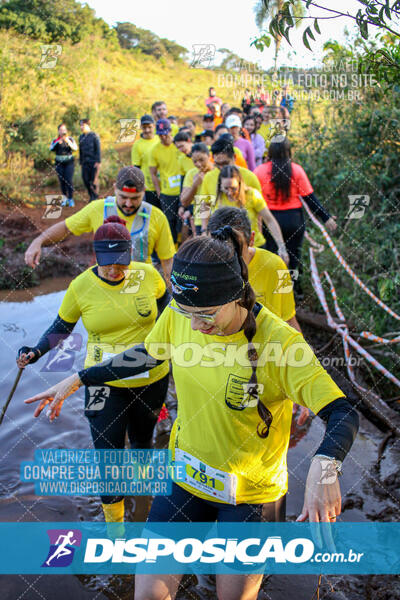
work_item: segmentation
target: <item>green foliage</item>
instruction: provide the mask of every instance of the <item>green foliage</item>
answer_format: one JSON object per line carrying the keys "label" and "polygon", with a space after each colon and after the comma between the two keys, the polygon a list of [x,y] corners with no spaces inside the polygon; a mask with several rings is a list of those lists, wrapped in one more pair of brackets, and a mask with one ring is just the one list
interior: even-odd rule
{"label": "green foliage", "polygon": [[11,29],[30,37],[41,40],[43,44],[70,40],[75,44],[87,35],[96,34],[106,38],[111,38],[115,35],[112,30],[103,20],[95,17],[95,12],[87,4],[83,5],[73,0],[58,0],[54,2],[50,0],[10,0],[0,5],[0,28]]}
{"label": "green foliage", "polygon": [[[256,23],[260,29],[265,21],[269,21],[269,33],[278,45],[283,37],[290,44],[289,33],[304,20],[303,43],[311,51],[310,40],[315,41],[315,34],[320,35],[319,18],[314,18],[312,26],[308,25],[310,17],[307,11],[315,6],[323,13],[320,18],[333,19],[340,16],[352,24],[357,24],[359,34],[363,40],[369,40],[372,29],[379,33],[384,32],[393,36],[394,43],[391,51],[386,50],[371,51],[365,58],[366,68],[373,68],[379,74],[379,78],[385,78],[388,83],[393,83],[393,75],[398,80],[399,58],[399,45],[400,31],[398,18],[399,14],[399,2],[394,2],[391,6],[389,0],[384,3],[379,0],[357,0],[361,7],[356,10],[343,12],[333,7],[325,7],[310,0],[259,0],[255,8]],[[252,43],[260,51],[266,44],[265,31],[262,36],[255,39]],[[385,71],[389,68],[394,73],[385,77]]]}
{"label": "green foliage", "polygon": [[[158,60],[142,52],[123,49],[118,44],[114,45],[98,34],[86,38],[77,43],[70,41],[63,42],[63,53],[53,69],[38,69],[41,57],[41,43],[11,30],[0,29],[0,200],[9,204],[32,203],[37,199],[43,202],[45,194],[58,189],[58,181],[54,171],[54,154],[49,151],[50,142],[57,134],[57,126],[64,121],[71,135],[77,140],[80,134],[79,121],[80,117],[91,117],[93,130],[100,135],[102,150],[101,186],[112,192],[112,183],[119,168],[130,162],[130,145],[124,150],[123,145],[116,143],[120,133],[119,119],[139,116],[150,111],[151,104],[156,100],[165,100],[171,113],[183,118],[204,113],[204,101],[210,84],[218,87],[217,72],[193,68],[167,53]],[[73,178],[77,190],[84,189],[78,164]],[[234,102],[233,90],[227,88],[221,91],[227,102]]]}
{"label": "green foliage", "polygon": [[226,48],[219,48],[218,52],[223,55],[221,62],[220,61],[219,69],[226,71],[234,70],[237,71],[242,71],[247,70],[251,72],[258,72],[259,68],[256,64],[248,61],[242,58],[230,50]]}
{"label": "green foliage", "polygon": [[[332,236],[336,246],[355,272],[370,289],[396,312],[400,314],[400,279],[398,271],[400,260],[399,244],[400,234],[399,220],[400,212],[400,176],[398,166],[400,159],[400,96],[388,94],[381,88],[364,89],[361,101],[356,103],[347,101],[309,103],[301,107],[291,135],[296,161],[301,164],[310,178],[317,196],[330,213],[337,216],[338,229]],[[396,322],[373,302],[353,281],[339,263],[316,228],[310,223],[309,231],[313,238],[325,244],[325,251],[316,258],[321,272],[325,269],[331,274],[345,317],[354,323],[357,331],[368,330],[381,335],[396,328]],[[361,218],[348,218],[350,205],[349,195],[369,195],[369,202]],[[315,298],[315,307],[320,306],[311,288],[306,283],[306,293]],[[305,252],[304,280],[308,280],[308,258]]]}
{"label": "green foliage", "polygon": [[[256,24],[261,31],[265,23],[269,23],[269,31],[271,37],[264,33],[253,40],[251,44],[261,51],[270,46],[271,38],[274,39],[275,45],[274,68],[274,73],[277,73],[277,60],[282,39],[285,38],[290,44],[289,35],[291,27],[298,27],[305,14],[305,10],[301,0],[293,0],[292,3],[281,0],[258,0],[254,8]],[[304,43],[308,48],[307,35],[313,36],[309,26],[303,36]],[[282,23],[282,27],[277,27],[275,22]]]}
{"label": "green foliage", "polygon": [[131,23],[127,22],[122,23],[118,22],[115,28],[121,48],[140,51],[144,54],[155,57],[157,59],[168,56],[176,61],[181,60],[187,55],[187,49],[174,42],[164,38],[160,38],[149,30],[140,28]]}
{"label": "green foliage", "polygon": [[22,199],[26,201],[30,198],[31,192],[31,184],[34,174],[34,169],[33,160],[27,158],[21,153],[9,153],[6,163],[0,165],[0,198],[3,203],[9,203],[20,204]]}

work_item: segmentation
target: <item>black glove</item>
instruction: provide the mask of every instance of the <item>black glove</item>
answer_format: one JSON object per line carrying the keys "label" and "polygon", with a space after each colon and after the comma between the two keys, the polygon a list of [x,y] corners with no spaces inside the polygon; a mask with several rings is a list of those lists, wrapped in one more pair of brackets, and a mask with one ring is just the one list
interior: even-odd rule
{"label": "black glove", "polygon": [[23,346],[18,351],[18,358],[23,354],[27,354],[31,352],[35,353],[34,354],[34,357],[30,359],[28,364],[32,364],[36,362],[40,357],[41,355],[40,351],[36,348],[35,347],[31,347]]}

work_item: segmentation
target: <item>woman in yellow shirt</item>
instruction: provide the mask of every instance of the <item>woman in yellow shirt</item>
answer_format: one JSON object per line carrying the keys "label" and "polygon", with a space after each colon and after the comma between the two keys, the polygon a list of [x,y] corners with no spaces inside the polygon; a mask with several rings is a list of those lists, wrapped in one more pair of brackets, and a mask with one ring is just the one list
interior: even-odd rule
{"label": "woman in yellow shirt", "polygon": [[[131,238],[124,221],[117,216],[110,216],[95,233],[94,242],[97,264],[83,272],[71,282],[65,294],[56,319],[34,348],[24,347],[20,349],[17,363],[20,368],[32,363],[70,335],[80,317],[88,333],[85,367],[91,366],[115,355],[134,344],[142,344],[154,325],[157,315],[157,310],[162,298],[166,299],[166,286],[158,272],[150,265],[145,263],[131,262]],[[124,449],[126,433],[133,448],[151,448],[153,430],[166,395],[168,384],[168,360],[135,378],[106,382],[100,386],[88,386],[85,390],[85,415],[89,421],[93,443],[96,449]],[[123,522],[124,501],[122,496],[101,496],[106,521]]]}
{"label": "woman in yellow shirt", "polygon": [[[265,239],[260,230],[259,223],[260,218],[265,224],[278,245],[278,254],[287,265],[289,259],[280,228],[278,223],[266,205],[261,193],[257,189],[247,186],[243,180],[240,170],[234,165],[227,165],[221,169],[218,180],[215,204],[211,208],[211,213],[216,209],[222,206],[233,206],[239,208],[245,208],[248,214],[251,224],[252,229],[255,233],[254,247],[263,247],[265,244]],[[207,231],[208,217],[205,217],[202,223],[202,231]]]}
{"label": "woman in yellow shirt", "polygon": [[[173,484],[171,496],[156,496],[148,518],[149,522],[229,522],[260,521],[263,503],[269,503],[272,512],[282,513],[287,486],[286,458],[290,433],[292,401],[307,406],[327,423],[325,435],[311,463],[306,484],[304,503],[298,521],[334,521],[340,513],[340,488],[336,474],[327,483],[323,478],[323,469],[328,461],[334,475],[353,443],[358,427],[357,415],[299,333],[258,303],[248,280],[247,267],[243,260],[241,242],[235,230],[228,226],[213,232],[212,237],[196,237],[185,242],[175,255],[171,280],[174,299],[145,340],[147,354],[158,362],[170,357],[178,400],[178,413],[170,438],[172,458],[185,464],[185,480]],[[144,366],[128,366],[134,347],[120,356],[75,374],[25,402],[41,401],[35,415],[49,405],[51,420],[57,415],[62,401],[82,385],[100,385],[104,380],[142,373]],[[217,574],[217,597],[233,600],[256,600],[262,575],[227,575]],[[135,575],[135,600],[175,598],[181,575]]]}

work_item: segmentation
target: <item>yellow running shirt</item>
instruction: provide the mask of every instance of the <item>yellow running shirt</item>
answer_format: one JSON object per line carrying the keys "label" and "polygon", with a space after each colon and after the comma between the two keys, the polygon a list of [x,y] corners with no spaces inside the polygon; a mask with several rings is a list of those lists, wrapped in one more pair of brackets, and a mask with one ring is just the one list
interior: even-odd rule
{"label": "yellow running shirt", "polygon": [[274,131],[274,129],[270,123],[264,123],[264,121],[256,132],[262,136],[265,142],[267,148],[269,147]]}
{"label": "yellow running shirt", "polygon": [[145,182],[146,190],[150,191],[154,191],[155,189],[153,182],[150,175],[149,168],[150,152],[152,149],[159,141],[158,137],[155,136],[151,139],[140,138],[133,144],[131,152],[131,161],[132,165],[137,166],[142,170],[145,177]]}
{"label": "yellow running shirt", "polygon": [[286,265],[279,256],[269,251],[259,248],[255,248],[255,253],[252,259],[248,265],[249,281],[256,294],[256,300],[262,304],[272,312],[285,321],[289,321],[296,314],[293,292],[293,288],[289,272]]}
{"label": "yellow running shirt", "polygon": [[178,160],[180,152],[173,143],[167,147],[160,142],[152,148],[150,154],[149,167],[156,167],[159,174],[161,193],[172,196],[177,196],[180,194],[181,172],[181,167]]}
{"label": "yellow running shirt", "polygon": [[[205,175],[201,188],[197,193],[204,196],[203,201],[211,206],[211,212],[215,206],[218,181],[220,171],[218,168],[214,168]],[[244,182],[248,186],[260,191],[261,193],[261,187],[258,178],[249,170],[243,167],[238,166]],[[202,219],[198,216],[194,215],[194,223],[199,226],[202,225]],[[256,232],[256,237],[257,235],[258,227],[257,225]],[[263,245],[264,241],[258,245]],[[263,201],[264,205],[265,208],[265,201]]]}
{"label": "yellow running shirt", "polygon": [[[126,278],[119,285],[109,285],[96,275],[91,267],[82,273],[71,282],[66,292],[59,310],[59,317],[68,322],[77,322],[81,317],[84,326],[88,333],[87,350],[85,361],[85,368],[107,359],[136,344],[143,343],[154,324],[157,316],[157,305],[156,300],[164,295],[166,287],[164,281],[155,268],[144,263],[131,262]],[[109,382],[107,385],[119,387],[137,387],[144,386],[159,380],[169,372],[168,360],[164,363],[148,371],[148,375]]]}
{"label": "yellow running shirt", "polygon": [[[195,175],[199,172],[199,168],[191,166],[193,167],[192,168],[186,172],[183,183],[183,187],[186,187],[191,188],[193,184],[193,180]],[[201,193],[198,187],[197,193]],[[201,187],[202,183],[201,185],[199,187]]]}
{"label": "yellow running shirt", "polygon": [[[199,464],[202,472],[215,469],[215,478],[222,475],[237,479],[235,503],[262,503],[276,501],[287,492],[287,467],[286,460],[292,417],[292,401],[308,407],[315,413],[334,400],[345,396],[318,361],[303,336],[263,306],[256,318],[257,330],[253,340],[259,356],[257,374],[261,401],[269,408],[273,418],[268,437],[264,440],[256,434],[260,419],[255,402],[245,391],[252,371],[247,358],[247,342],[243,330],[228,336],[207,335],[191,329],[191,321],[169,308],[164,311],[145,341],[145,346],[150,355],[158,359],[167,358],[170,351],[178,401],[178,415],[171,434],[170,445],[173,459],[177,454],[189,456],[194,464]],[[201,498],[216,500],[215,480],[208,478],[203,491],[187,482],[176,482],[186,490]],[[189,479],[198,477],[191,466],[186,468]]]}
{"label": "yellow running shirt", "polygon": [[[161,260],[165,260],[172,258],[175,253],[175,249],[169,225],[165,215],[158,208],[153,206],[151,211],[149,228],[148,243],[148,256],[146,262],[151,264],[151,255],[154,249]],[[77,235],[96,231],[103,223],[104,219],[104,199],[100,199],[91,202],[82,209],[65,219],[66,226],[72,234]],[[117,206],[117,213],[120,218],[125,220],[127,228],[130,232],[135,215],[127,216],[122,213]]]}
{"label": "yellow running shirt", "polygon": [[194,165],[191,157],[188,156],[182,152],[180,152],[180,154],[178,158],[178,160],[180,167],[180,174],[184,177],[190,170],[194,168]]}
{"label": "yellow running shirt", "polygon": [[[244,207],[246,210],[251,223],[251,227],[255,234],[254,245],[257,247],[261,246],[265,244],[265,239],[259,229],[258,222],[258,213],[266,207],[265,201],[260,191],[251,187],[248,187],[245,193],[245,197],[246,201]],[[237,206],[236,203],[229,201],[229,200],[225,193],[222,193],[216,205],[210,209],[212,212],[222,206]]]}

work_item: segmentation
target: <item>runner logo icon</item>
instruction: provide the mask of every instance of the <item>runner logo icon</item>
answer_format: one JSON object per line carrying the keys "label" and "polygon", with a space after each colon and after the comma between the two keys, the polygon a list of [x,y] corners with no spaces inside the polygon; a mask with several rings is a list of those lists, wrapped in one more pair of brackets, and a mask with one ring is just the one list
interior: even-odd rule
{"label": "runner logo icon", "polygon": [[81,545],[82,535],[81,531],[76,529],[52,529],[47,531],[50,542],[50,546],[47,557],[41,567],[67,567],[72,563],[75,551],[75,549]]}

